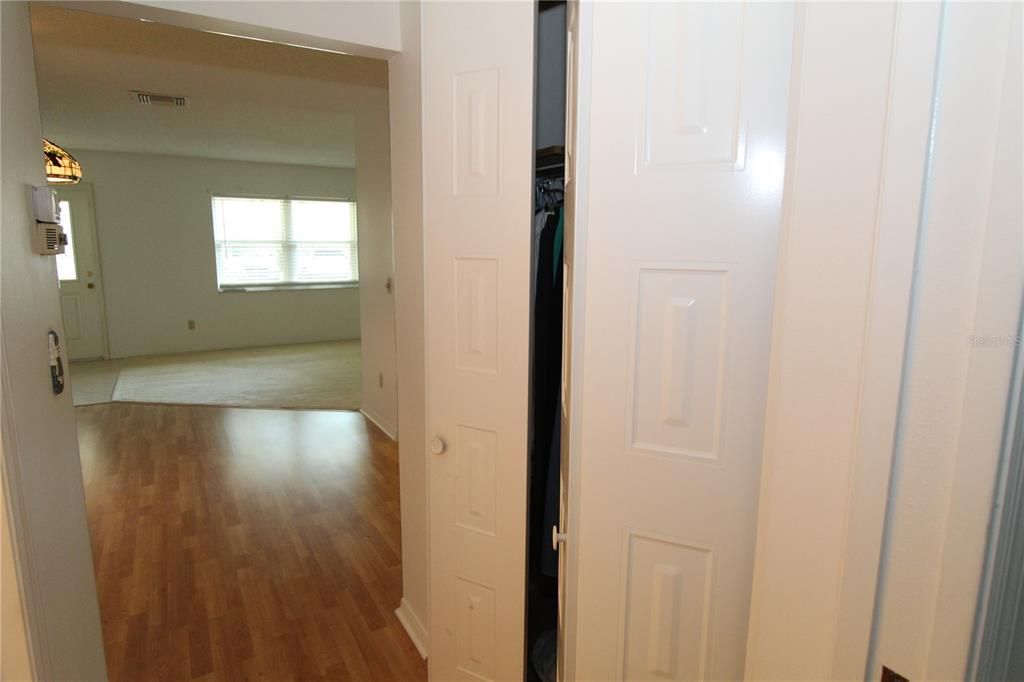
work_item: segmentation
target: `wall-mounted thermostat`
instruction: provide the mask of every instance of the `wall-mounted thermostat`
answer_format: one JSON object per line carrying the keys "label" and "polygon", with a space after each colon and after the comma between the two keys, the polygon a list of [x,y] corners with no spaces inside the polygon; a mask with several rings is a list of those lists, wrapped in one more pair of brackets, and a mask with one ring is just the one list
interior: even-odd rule
{"label": "wall-mounted thermostat", "polygon": [[36,222],[33,233],[33,248],[39,255],[56,255],[64,253],[67,242],[67,238],[60,223],[60,216],[59,203],[52,187],[33,187],[33,201]]}
{"label": "wall-mounted thermostat", "polygon": [[37,186],[33,188],[33,198],[35,217],[36,222],[58,224],[60,223],[60,209],[55,190],[51,187],[47,186]]}

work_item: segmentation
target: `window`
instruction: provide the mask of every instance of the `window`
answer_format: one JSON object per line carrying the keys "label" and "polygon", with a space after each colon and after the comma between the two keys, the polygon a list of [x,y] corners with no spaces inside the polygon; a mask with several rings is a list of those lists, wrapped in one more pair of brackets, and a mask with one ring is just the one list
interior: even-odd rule
{"label": "window", "polygon": [[231,197],[213,196],[212,205],[218,287],[220,291],[354,284],[358,282],[358,264],[356,210],[355,204],[349,201]]}
{"label": "window", "polygon": [[65,200],[59,200],[60,222],[67,240],[64,253],[56,256],[57,275],[59,281],[77,281],[77,267],[75,257],[75,245],[72,226],[70,201]]}

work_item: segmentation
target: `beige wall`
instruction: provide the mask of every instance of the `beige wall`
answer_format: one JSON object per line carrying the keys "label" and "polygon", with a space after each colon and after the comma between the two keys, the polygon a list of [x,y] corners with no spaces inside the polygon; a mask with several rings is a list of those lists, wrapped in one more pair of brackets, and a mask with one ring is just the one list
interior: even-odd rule
{"label": "beige wall", "polygon": [[363,88],[355,108],[356,139],[355,143],[357,195],[360,230],[359,262],[361,283],[359,292],[362,345],[362,411],[394,438],[398,437],[395,319],[395,295],[387,287],[387,280],[394,275],[388,110],[388,92],[382,89]]}
{"label": "beige wall", "polygon": [[[336,169],[152,155],[72,150],[84,167],[85,179],[93,187],[111,355],[117,357],[328,340],[359,338],[359,288],[238,293],[218,293],[210,205],[211,193],[356,198],[355,173],[352,169]],[[189,319],[196,320],[196,330],[186,328]]]}

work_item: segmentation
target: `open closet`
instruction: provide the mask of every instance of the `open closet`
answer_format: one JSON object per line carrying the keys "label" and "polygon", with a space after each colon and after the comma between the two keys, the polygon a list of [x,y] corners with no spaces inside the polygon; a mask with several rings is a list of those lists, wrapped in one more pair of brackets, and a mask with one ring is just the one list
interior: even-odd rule
{"label": "open closet", "polygon": [[566,62],[567,8],[566,1],[538,1],[535,49],[534,145],[535,149],[533,219],[531,229],[530,435],[529,440],[526,650],[526,679],[531,682],[548,682],[556,679],[558,586],[557,546],[552,538],[559,519],[560,440],[564,269],[564,196],[566,120]]}

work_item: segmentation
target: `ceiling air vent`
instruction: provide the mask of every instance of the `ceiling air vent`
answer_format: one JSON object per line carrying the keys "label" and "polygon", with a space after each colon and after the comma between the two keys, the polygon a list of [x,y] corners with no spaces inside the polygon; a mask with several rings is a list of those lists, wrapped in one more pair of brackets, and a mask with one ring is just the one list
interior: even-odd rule
{"label": "ceiling air vent", "polygon": [[177,95],[168,95],[137,91],[131,91],[139,104],[159,106],[186,107],[190,106],[190,98],[185,96]]}

